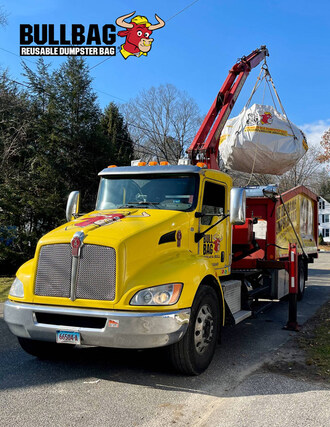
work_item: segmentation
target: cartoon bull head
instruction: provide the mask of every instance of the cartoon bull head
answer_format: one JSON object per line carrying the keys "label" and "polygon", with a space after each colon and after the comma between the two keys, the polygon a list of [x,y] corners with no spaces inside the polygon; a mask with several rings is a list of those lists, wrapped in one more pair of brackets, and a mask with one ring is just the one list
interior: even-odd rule
{"label": "cartoon bull head", "polygon": [[271,113],[269,112],[265,112],[264,114],[260,115],[261,120],[261,124],[272,124],[273,120],[273,117]]}
{"label": "cartoon bull head", "polygon": [[116,23],[117,25],[127,29],[124,31],[119,31],[118,35],[122,37],[126,37],[126,41],[121,47],[120,51],[125,60],[129,56],[134,55],[138,57],[142,55],[147,55],[151,48],[152,43],[154,39],[150,38],[153,31],[162,27],[166,24],[162,19],[155,14],[155,18],[159,23],[154,25],[150,24],[145,16],[136,16],[132,18],[130,24],[124,20],[136,14],[133,12],[131,13],[117,18]]}

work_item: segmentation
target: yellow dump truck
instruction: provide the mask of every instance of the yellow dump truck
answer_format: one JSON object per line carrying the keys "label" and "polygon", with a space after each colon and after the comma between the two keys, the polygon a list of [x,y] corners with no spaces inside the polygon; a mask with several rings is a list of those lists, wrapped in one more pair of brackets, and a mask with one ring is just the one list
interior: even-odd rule
{"label": "yellow dump truck", "polygon": [[[249,229],[252,220],[245,221],[245,188],[232,188],[231,178],[224,173],[197,166],[156,166],[113,167],[102,170],[95,211],[79,217],[79,192],[70,193],[67,209],[67,223],[45,235],[39,242],[34,257],[19,269],[4,310],[4,317],[11,331],[15,334],[24,350],[41,358],[68,350],[70,344],[124,348],[146,348],[166,346],[172,360],[177,369],[188,374],[197,374],[203,371],[211,361],[221,328],[226,321],[236,323],[253,314],[253,308],[245,306],[249,303],[248,287],[242,293],[242,286],[247,284],[248,273],[240,277],[232,275],[232,225],[237,223],[244,235]],[[256,264],[251,271],[254,280],[252,294],[276,299],[278,290],[264,285],[265,278],[255,284]],[[243,241],[240,233],[236,241],[244,248],[251,240]],[[266,278],[270,274],[261,265],[259,272],[263,271]]]}
{"label": "yellow dump truck", "polygon": [[[275,232],[281,233],[288,224],[284,215],[292,216],[288,225],[296,228],[293,238],[302,245],[302,250],[299,255],[299,271],[295,274],[295,266],[290,271],[293,285],[298,282],[301,295],[307,276],[307,264],[316,256],[317,216],[316,196],[307,192],[303,198],[295,201],[296,208],[302,200],[308,206],[301,211],[307,217],[300,222],[294,217],[299,210],[287,204],[291,196],[279,197],[273,188],[255,189],[233,188],[231,178],[218,170],[217,149],[221,130],[248,74],[269,52],[264,46],[235,64],[213,104],[189,150],[190,160],[183,159],[180,165],[140,165],[128,167],[109,167],[100,172],[100,182],[95,211],[79,216],[79,192],[72,192],[67,203],[67,223],[45,235],[38,243],[34,258],[23,265],[18,271],[4,308],[4,319],[25,351],[39,357],[47,357],[68,351],[79,345],[140,349],[158,347],[166,347],[174,366],[184,374],[196,375],[206,369],[212,359],[224,323],[236,324],[256,312],[259,298],[278,299],[288,293],[286,273],[289,269],[290,258],[282,239],[276,240]],[[303,246],[308,240],[308,252]],[[217,125],[210,131],[213,120]],[[304,240],[298,237],[305,231]],[[278,225],[274,214],[278,211]],[[306,229],[304,221],[309,221]],[[247,209],[249,218],[245,218]]]}

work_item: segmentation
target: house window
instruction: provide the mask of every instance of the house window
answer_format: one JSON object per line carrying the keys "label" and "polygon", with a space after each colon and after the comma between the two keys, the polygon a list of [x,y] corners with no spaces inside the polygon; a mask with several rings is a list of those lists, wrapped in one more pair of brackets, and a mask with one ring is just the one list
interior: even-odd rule
{"label": "house window", "polygon": [[326,223],[329,222],[329,217],[330,215],[329,214],[325,214],[324,217],[324,221],[322,221]]}
{"label": "house window", "polygon": [[329,229],[325,229],[325,236],[323,237],[329,237],[329,232],[330,230]]}

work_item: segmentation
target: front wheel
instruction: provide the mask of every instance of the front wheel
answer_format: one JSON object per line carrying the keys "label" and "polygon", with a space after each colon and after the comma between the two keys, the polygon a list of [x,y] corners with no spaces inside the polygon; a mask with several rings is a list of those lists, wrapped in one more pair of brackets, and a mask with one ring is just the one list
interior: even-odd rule
{"label": "front wheel", "polygon": [[219,304],[217,295],[214,289],[207,285],[203,286],[198,291],[192,308],[189,326],[184,337],[178,342],[169,347],[170,358],[176,370],[184,374],[191,375],[198,375],[204,371],[209,365],[213,357],[218,339],[221,321]]}

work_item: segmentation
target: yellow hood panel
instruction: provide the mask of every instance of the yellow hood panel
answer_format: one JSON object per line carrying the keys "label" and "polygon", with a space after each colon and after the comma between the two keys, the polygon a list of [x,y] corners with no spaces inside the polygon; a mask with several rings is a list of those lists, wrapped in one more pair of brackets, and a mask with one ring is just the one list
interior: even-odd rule
{"label": "yellow hood panel", "polygon": [[[65,243],[70,243],[72,238],[77,231],[83,231],[85,235],[84,244],[92,244],[113,247],[116,251],[116,267],[117,275],[116,296],[113,301],[86,300],[80,299],[73,301],[67,298],[50,297],[33,295],[31,303],[50,304],[81,307],[92,307],[109,309],[114,307],[120,309],[123,296],[129,289],[128,282],[134,281],[136,275],[141,277],[141,272],[148,265],[157,263],[169,252],[185,250],[189,250],[188,233],[190,225],[191,214],[185,212],[153,209],[131,209],[127,210],[95,211],[61,226],[44,236],[38,243],[35,258],[35,267],[31,272],[30,284],[34,284],[37,267],[37,262],[42,245]],[[179,230],[183,237],[178,248],[177,241],[173,241],[159,245],[160,237],[167,233]]]}
{"label": "yellow hood panel", "polygon": [[86,236],[84,243],[98,244],[108,246],[118,245],[128,238],[137,234],[148,230],[165,222],[171,222],[171,230],[176,224],[176,219],[187,215],[183,212],[153,209],[132,209],[130,210],[122,210],[94,211],[60,227],[43,236],[38,245],[57,243],[65,243],[70,242],[76,231],[83,231]]}

